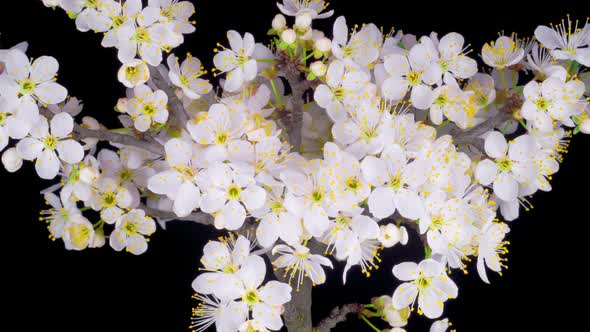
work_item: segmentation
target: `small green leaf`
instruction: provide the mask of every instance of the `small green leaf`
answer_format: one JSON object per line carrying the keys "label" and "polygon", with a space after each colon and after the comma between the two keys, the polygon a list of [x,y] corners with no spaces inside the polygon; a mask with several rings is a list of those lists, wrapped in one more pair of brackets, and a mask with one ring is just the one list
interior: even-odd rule
{"label": "small green leaf", "polygon": [[307,76],[307,80],[312,81],[312,80],[316,79],[317,76],[313,73],[309,73]]}
{"label": "small green leaf", "polygon": [[424,249],[425,254],[425,258],[429,258],[431,257],[432,249],[430,247],[426,246]]}

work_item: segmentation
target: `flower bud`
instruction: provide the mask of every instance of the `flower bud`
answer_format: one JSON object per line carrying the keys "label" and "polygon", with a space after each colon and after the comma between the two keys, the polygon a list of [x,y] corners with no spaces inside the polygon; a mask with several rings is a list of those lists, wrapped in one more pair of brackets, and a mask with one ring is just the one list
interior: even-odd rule
{"label": "flower bud", "polygon": [[283,30],[281,37],[282,40],[289,45],[291,45],[296,42],[297,37],[296,32],[292,29],[288,29],[284,31]]}
{"label": "flower bud", "polygon": [[277,31],[281,31],[285,29],[286,27],[286,17],[281,14],[277,14],[272,21],[272,28]]}
{"label": "flower bud", "polygon": [[102,248],[106,243],[106,239],[104,233],[104,229],[101,227],[97,229],[96,228],[94,236],[91,243],[89,245],[90,248]]}
{"label": "flower bud", "polygon": [[400,242],[402,245],[406,245],[407,244],[409,239],[407,229],[403,226],[402,226],[399,228],[400,232]]}
{"label": "flower bud", "polygon": [[61,0],[42,0],[43,4],[47,7],[56,7],[61,5]]}
{"label": "flower bud", "polygon": [[583,120],[581,124],[580,125],[580,131],[585,134],[590,134],[590,118]]}
{"label": "flower bud", "polygon": [[398,227],[393,224],[389,224],[380,226],[380,234],[378,238],[382,245],[387,248],[391,248],[401,240],[401,233]]}
{"label": "flower bud", "polygon": [[329,52],[331,50],[332,44],[331,40],[325,37],[318,39],[315,43],[315,48],[319,51],[323,53]]}
{"label": "flower bud", "polygon": [[315,61],[317,62],[313,62],[310,66],[312,73],[318,77],[322,77],[326,74],[327,70],[327,66],[321,61]]}
{"label": "flower bud", "polygon": [[8,172],[13,173],[19,170],[21,167],[23,163],[23,159],[18,154],[15,147],[9,149],[4,152],[1,158],[3,164],[5,168]]}
{"label": "flower bud", "polygon": [[310,28],[312,23],[312,18],[310,14],[304,12],[304,13],[297,15],[295,22],[296,27],[301,29],[306,30]]}
{"label": "flower bud", "polygon": [[128,112],[127,107],[128,99],[126,98],[119,98],[116,105],[116,110],[119,112],[123,113],[127,113]]}

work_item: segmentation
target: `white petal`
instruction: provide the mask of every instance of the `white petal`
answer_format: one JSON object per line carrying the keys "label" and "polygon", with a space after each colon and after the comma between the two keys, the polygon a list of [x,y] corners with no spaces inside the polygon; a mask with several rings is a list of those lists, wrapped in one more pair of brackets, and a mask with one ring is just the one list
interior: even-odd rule
{"label": "white petal", "polygon": [[508,145],[504,136],[500,132],[496,131],[491,131],[493,132],[489,133],[485,140],[485,150],[488,155],[493,158],[504,158],[508,149]]}
{"label": "white petal", "polygon": [[511,174],[505,172],[500,174],[494,182],[493,185],[494,192],[499,198],[503,200],[508,201],[516,200],[518,193],[518,187],[519,189],[518,183]]}
{"label": "white petal", "polygon": [[396,208],[394,202],[394,192],[392,188],[388,187],[378,187],[370,194],[368,202],[369,210],[374,217],[381,219],[386,218],[390,216],[394,213]]}
{"label": "white petal", "polygon": [[39,99],[42,102],[49,105],[53,104],[57,104],[65,100],[67,96],[67,91],[64,87],[57,83],[53,82],[45,82],[37,86],[35,90],[35,94]]}
{"label": "white petal", "polygon": [[396,288],[392,297],[392,304],[396,310],[401,310],[406,308],[413,303],[418,293],[418,289],[415,284],[411,283],[403,283]]}
{"label": "white petal", "polygon": [[193,183],[185,181],[180,187],[174,203],[173,209],[177,216],[182,217],[186,217],[194,210],[199,206],[201,199],[200,191]]}
{"label": "white petal", "polygon": [[261,208],[264,204],[266,200],[266,191],[262,188],[256,185],[251,185],[244,189],[240,196],[240,200],[244,203],[248,211],[252,211],[256,209]]}
{"label": "white petal", "polygon": [[58,154],[61,160],[65,161],[66,163],[73,164],[80,162],[84,157],[84,150],[80,143],[74,140],[66,140],[58,142],[57,149]]}
{"label": "white petal", "polygon": [[261,288],[259,292],[260,299],[266,303],[272,305],[281,305],[290,301],[292,288],[287,284],[281,282],[275,281],[269,281],[266,285]]}
{"label": "white petal", "polygon": [[418,278],[419,272],[418,265],[413,262],[404,262],[399,264],[395,265],[392,271],[396,278],[402,281],[410,281],[414,280]]}
{"label": "white petal", "polygon": [[70,114],[63,112],[55,115],[51,120],[51,124],[50,126],[52,135],[59,138],[64,138],[72,132],[73,128],[73,119]]}
{"label": "white petal", "polygon": [[478,163],[475,172],[475,177],[478,182],[483,185],[486,186],[492,183],[495,179],[498,171],[498,167],[496,163],[488,159],[484,159]]}
{"label": "white petal", "polygon": [[43,179],[52,179],[56,176],[59,171],[60,167],[60,163],[58,158],[54,151],[50,150],[44,150],[37,159],[35,166],[35,168],[39,176]]}

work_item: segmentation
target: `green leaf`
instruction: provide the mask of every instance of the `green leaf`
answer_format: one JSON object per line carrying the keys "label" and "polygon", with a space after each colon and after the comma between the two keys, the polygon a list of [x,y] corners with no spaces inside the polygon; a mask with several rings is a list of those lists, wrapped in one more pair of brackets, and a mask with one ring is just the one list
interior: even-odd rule
{"label": "green leaf", "polygon": [[429,258],[431,257],[432,249],[430,247],[426,246],[425,246],[424,250],[425,254],[425,258]]}
{"label": "green leaf", "polygon": [[316,79],[317,76],[313,73],[309,73],[307,76],[307,80],[312,81],[312,80]]}

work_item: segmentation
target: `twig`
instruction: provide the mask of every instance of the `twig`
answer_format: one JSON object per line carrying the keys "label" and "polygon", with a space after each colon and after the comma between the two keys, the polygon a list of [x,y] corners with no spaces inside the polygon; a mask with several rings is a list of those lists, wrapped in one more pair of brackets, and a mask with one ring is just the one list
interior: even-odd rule
{"label": "twig", "polygon": [[189,215],[185,217],[179,217],[175,214],[171,212],[165,211],[160,210],[148,207],[142,204],[139,208],[145,211],[147,215],[159,219],[163,225],[164,224],[169,221],[177,220],[180,221],[190,221],[204,225],[213,225],[214,218],[210,215],[203,212],[194,212]]}
{"label": "twig", "polygon": [[171,85],[167,79],[163,75],[159,68],[155,67],[149,66],[150,72],[150,76],[152,81],[156,87],[166,93],[168,97],[168,110],[170,111],[171,117],[176,118],[178,121],[177,125],[184,127],[188,120],[188,116],[184,108],[183,104],[177,96],[175,92],[175,87]]}
{"label": "twig", "polygon": [[352,304],[347,304],[340,307],[337,307],[332,310],[329,315],[320,322],[317,327],[314,328],[314,332],[328,332],[336,327],[336,325],[347,320],[347,315],[355,313],[355,314],[359,314],[363,309],[363,305],[356,303],[350,303]]}
{"label": "twig", "polygon": [[153,153],[160,156],[165,156],[165,149],[159,144],[138,139],[134,136],[111,132],[106,130],[96,130],[85,128],[76,124],[74,128],[74,137],[80,140],[86,138],[95,138],[99,140],[112,142],[136,147]]}
{"label": "twig", "polygon": [[283,66],[284,76],[287,80],[292,91],[292,107],[290,119],[290,127],[288,130],[289,140],[295,152],[300,152],[302,137],[303,111],[303,105],[304,103],[303,96],[308,87],[307,81],[301,77],[301,73],[296,64],[288,60],[287,59],[285,65]]}
{"label": "twig", "polygon": [[479,141],[483,140],[480,136],[491,130],[498,127],[505,122],[512,118],[512,114],[507,112],[500,111],[497,115],[470,129],[459,133],[454,135],[453,139],[454,143],[458,146],[469,143],[475,143]]}

